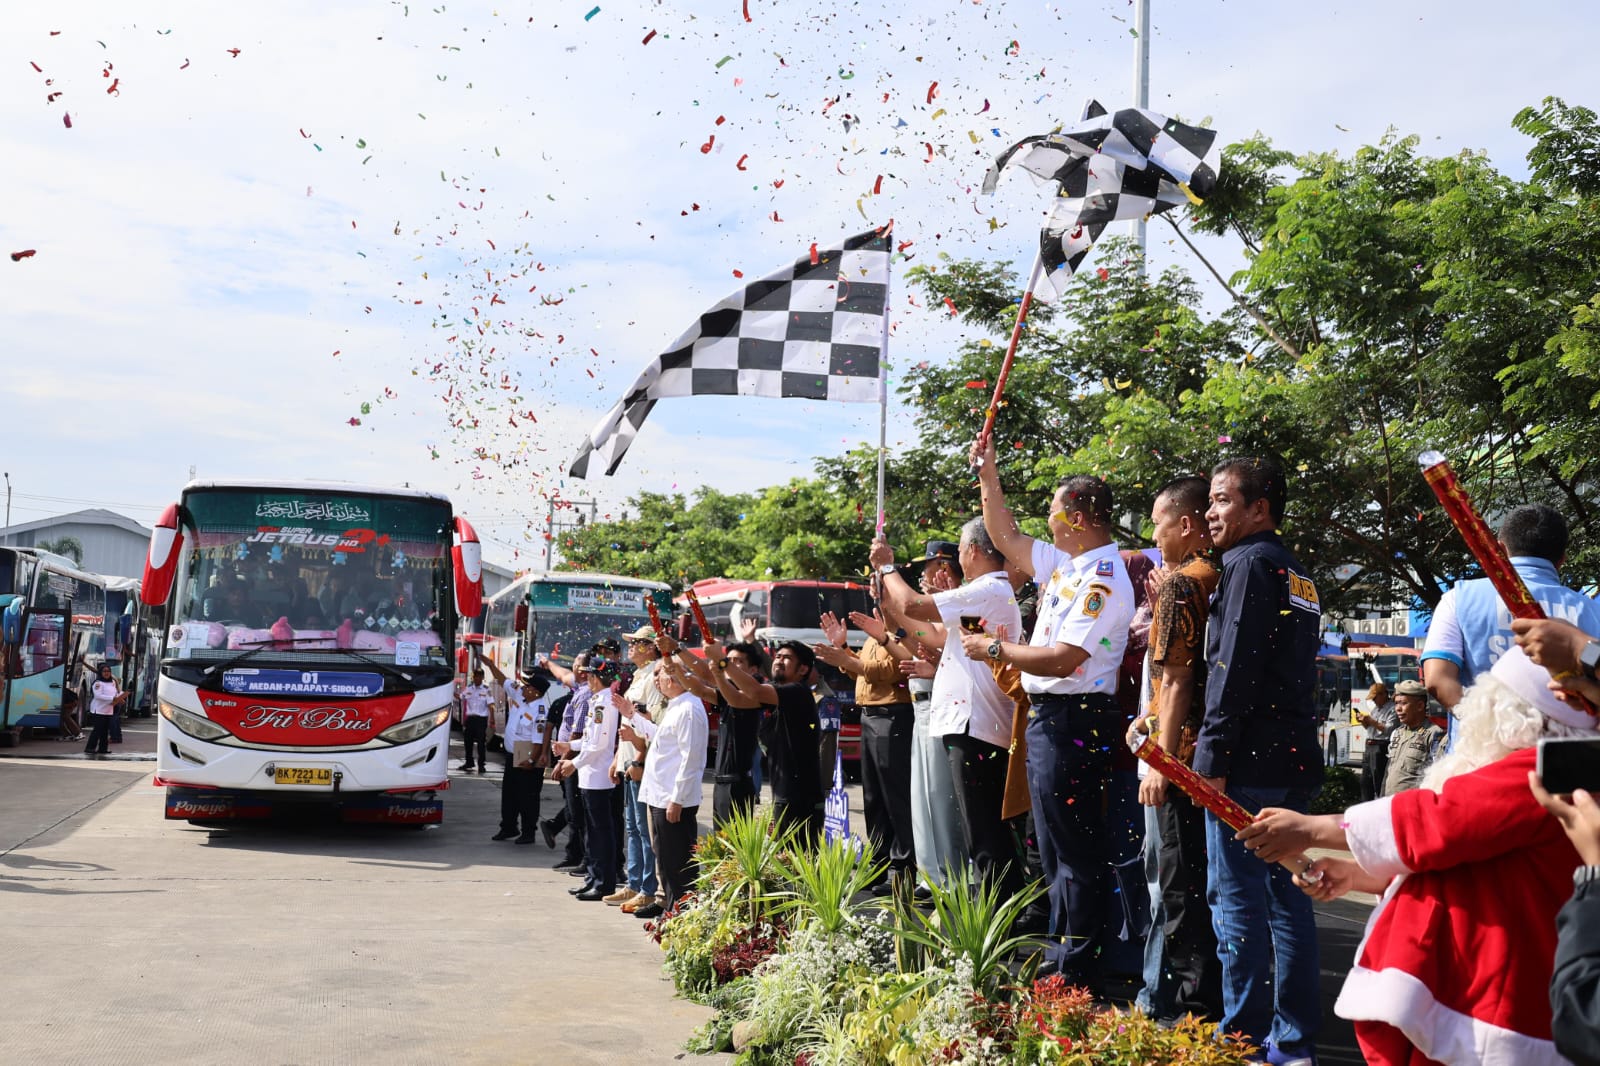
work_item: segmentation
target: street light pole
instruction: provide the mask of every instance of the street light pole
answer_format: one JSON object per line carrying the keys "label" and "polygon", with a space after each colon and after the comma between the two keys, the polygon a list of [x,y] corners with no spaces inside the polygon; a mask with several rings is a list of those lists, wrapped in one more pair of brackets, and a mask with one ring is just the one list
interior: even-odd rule
{"label": "street light pole", "polygon": [[6,491],[6,501],[5,526],[8,531],[6,537],[8,544],[10,539],[9,529],[11,524],[11,501],[12,491],[9,479],[9,473],[5,471],[4,476]]}
{"label": "street light pole", "polygon": [[[1149,0],[1134,0],[1135,7],[1134,20],[1135,46],[1134,69],[1134,101],[1136,107],[1144,109],[1149,107]],[[1141,218],[1131,222],[1131,233],[1139,249],[1138,269],[1141,277],[1145,275],[1145,258],[1147,247],[1146,220]]]}

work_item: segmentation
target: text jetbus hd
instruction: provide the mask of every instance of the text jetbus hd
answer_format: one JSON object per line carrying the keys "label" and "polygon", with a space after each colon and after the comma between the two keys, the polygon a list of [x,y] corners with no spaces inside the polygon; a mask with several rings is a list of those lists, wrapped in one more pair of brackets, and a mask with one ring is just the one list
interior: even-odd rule
{"label": "text jetbus hd", "polygon": [[481,562],[476,535],[444,496],[422,491],[289,482],[200,481],[189,484],[157,523],[141,588],[146,603],[168,607],[158,689],[157,785],[166,786],[166,817],[206,823],[267,816],[285,809],[323,808],[347,821],[422,824],[440,822],[447,770],[457,616],[476,617],[482,605]]}

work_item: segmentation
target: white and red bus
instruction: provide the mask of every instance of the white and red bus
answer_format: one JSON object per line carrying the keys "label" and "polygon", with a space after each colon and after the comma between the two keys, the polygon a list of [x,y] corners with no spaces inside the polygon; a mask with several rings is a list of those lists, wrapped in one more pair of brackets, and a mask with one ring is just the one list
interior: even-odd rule
{"label": "white and red bus", "polygon": [[351,822],[435,823],[442,819],[441,792],[446,788],[457,616],[475,617],[482,607],[481,562],[476,534],[445,497],[430,492],[307,482],[196,481],[156,524],[140,593],[149,606],[166,606],[168,623],[160,662],[156,785],[166,787],[166,817],[208,823],[267,816],[283,810],[320,808]]}

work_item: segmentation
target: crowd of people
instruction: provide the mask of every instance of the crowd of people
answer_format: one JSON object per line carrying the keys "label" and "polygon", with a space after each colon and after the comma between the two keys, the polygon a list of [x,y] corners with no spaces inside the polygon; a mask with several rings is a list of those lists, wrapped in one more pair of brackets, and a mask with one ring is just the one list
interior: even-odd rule
{"label": "crowd of people", "polygon": [[[718,715],[711,822],[715,826],[758,802],[763,751],[776,824],[814,841],[834,763],[820,660],[853,679],[861,720],[862,785],[866,833],[888,870],[874,891],[916,894],[969,870],[1011,893],[1042,880],[1045,901],[1021,921],[1042,943],[1041,971],[1100,992],[1108,946],[1126,925],[1113,877],[1112,782],[1130,747],[1152,743],[1257,817],[1238,832],[1158,771],[1140,764],[1136,796],[1144,808],[1143,866],[1152,914],[1137,1005],[1158,1019],[1197,1014],[1259,1046],[1267,1063],[1314,1063],[1321,1020],[1319,944],[1312,903],[1361,890],[1381,897],[1335,1010],[1352,1021],[1367,1060],[1384,1064],[1600,1062],[1600,936],[1581,920],[1600,905],[1600,808],[1586,792],[1553,797],[1533,773],[1538,742],[1596,735],[1596,718],[1580,699],[1600,705],[1600,608],[1558,579],[1567,529],[1558,511],[1536,504],[1511,511],[1500,540],[1553,621],[1513,623],[1484,580],[1464,582],[1447,594],[1425,648],[1423,678],[1374,688],[1360,718],[1370,731],[1362,802],[1334,816],[1309,813],[1324,777],[1316,688],[1322,605],[1307,569],[1279,537],[1288,491],[1283,469],[1271,458],[1229,458],[1205,476],[1178,476],[1157,491],[1149,517],[1155,555],[1118,548],[1111,489],[1097,476],[1066,477],[1049,498],[1047,539],[1024,535],[1001,489],[992,444],[973,446],[983,506],[954,543],[932,540],[920,560],[899,561],[882,537],[868,547],[874,611],[820,619],[823,644],[708,643],[692,652],[647,626],[513,681],[486,662],[509,707],[500,840],[566,842],[561,867],[580,879],[572,895],[644,918],[660,915],[692,888],[710,711]],[[468,741],[465,769],[482,771],[490,692],[478,667],[462,697]],[[564,800],[554,817],[539,821],[539,784],[548,769]],[[1454,717],[1449,736],[1428,716],[1430,694]],[[555,712],[543,700],[552,678],[573,691]]]}

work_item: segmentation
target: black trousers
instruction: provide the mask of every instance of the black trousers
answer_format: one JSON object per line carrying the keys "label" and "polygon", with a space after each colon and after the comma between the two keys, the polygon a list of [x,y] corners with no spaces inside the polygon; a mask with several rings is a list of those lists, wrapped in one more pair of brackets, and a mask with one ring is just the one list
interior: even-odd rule
{"label": "black trousers", "polygon": [[652,806],[648,809],[662,897],[670,907],[693,889],[698,873],[698,864],[693,854],[697,835],[697,820],[698,806],[682,808],[678,822],[667,820],[665,809]]}
{"label": "black trousers", "polygon": [[1207,894],[1207,855],[1205,845],[1205,812],[1175,787],[1168,787],[1166,803],[1156,811],[1162,838],[1158,855],[1158,873],[1164,917],[1163,967],[1171,976],[1175,1010],[1214,1020],[1222,1018],[1220,962]]}
{"label": "black trousers", "polygon": [[1363,755],[1361,779],[1361,795],[1364,802],[1380,798],[1384,793],[1388,762],[1388,748],[1387,737],[1377,743],[1369,739]]}
{"label": "black trousers", "polygon": [[1046,695],[1035,698],[1027,731],[1027,766],[1030,791],[1043,868],[1051,903],[1050,938],[1045,959],[1059,965],[1064,978],[1092,986],[1099,978],[1099,958],[1111,914],[1110,851],[1105,818],[1106,788],[1112,765],[1112,747],[1123,735],[1121,712],[1114,697],[1096,694],[1078,695]]}
{"label": "black trousers", "polygon": [[798,830],[797,842],[806,847],[815,848],[821,839],[825,815],[821,806],[808,807],[775,799],[773,804],[775,828],[780,832],[786,832],[792,829]]}
{"label": "black trousers", "polygon": [[624,817],[625,789],[620,781],[611,791],[612,819],[615,841],[617,841],[617,883],[627,883]]}
{"label": "black trousers", "polygon": [[85,748],[86,753],[108,753],[109,732],[113,719],[112,715],[95,714],[91,713],[88,717],[91,723],[91,732]]}
{"label": "black trousers", "polygon": [[[466,716],[463,726],[464,748],[463,768],[469,768],[474,765],[486,768],[486,740],[489,717],[485,716]],[[475,746],[477,754],[475,761],[473,753]]]}
{"label": "black trousers", "polygon": [[951,770],[958,810],[961,816],[968,853],[980,876],[1000,883],[1004,898],[1008,898],[1023,887],[1023,865],[1015,834],[1002,817],[1005,781],[1009,757],[1008,750],[964,734],[953,734],[942,737]]}
{"label": "black trousers", "polygon": [[508,750],[504,753],[505,765],[502,787],[500,831],[506,833],[519,833],[524,836],[534,836],[538,829],[538,817],[543,770],[539,768],[520,769],[514,766],[512,752]]}
{"label": "black trousers", "polygon": [[862,709],[861,730],[863,813],[869,839],[878,858],[888,860],[891,872],[907,872],[915,866],[910,780],[912,749],[913,714],[911,703],[903,703]]}
{"label": "black trousers", "polygon": [[[585,824],[590,880],[607,895],[616,889],[618,866],[618,843],[612,815],[614,794],[621,791],[620,786],[603,789],[578,789]],[[575,775],[563,780],[575,780]]]}
{"label": "black trousers", "polygon": [[[586,802],[577,783],[577,776],[575,773],[563,779],[561,783],[565,805],[552,821],[553,832],[559,833],[565,825],[570,826],[563,859],[573,862],[583,862],[587,853],[588,823],[586,812]],[[608,818],[610,799],[606,798]],[[595,790],[609,793],[614,789]]]}
{"label": "black trousers", "polygon": [[756,806],[757,796],[753,778],[750,772],[725,780],[719,776],[714,784],[713,799],[713,828],[719,828],[736,813],[742,812],[748,815]]}

